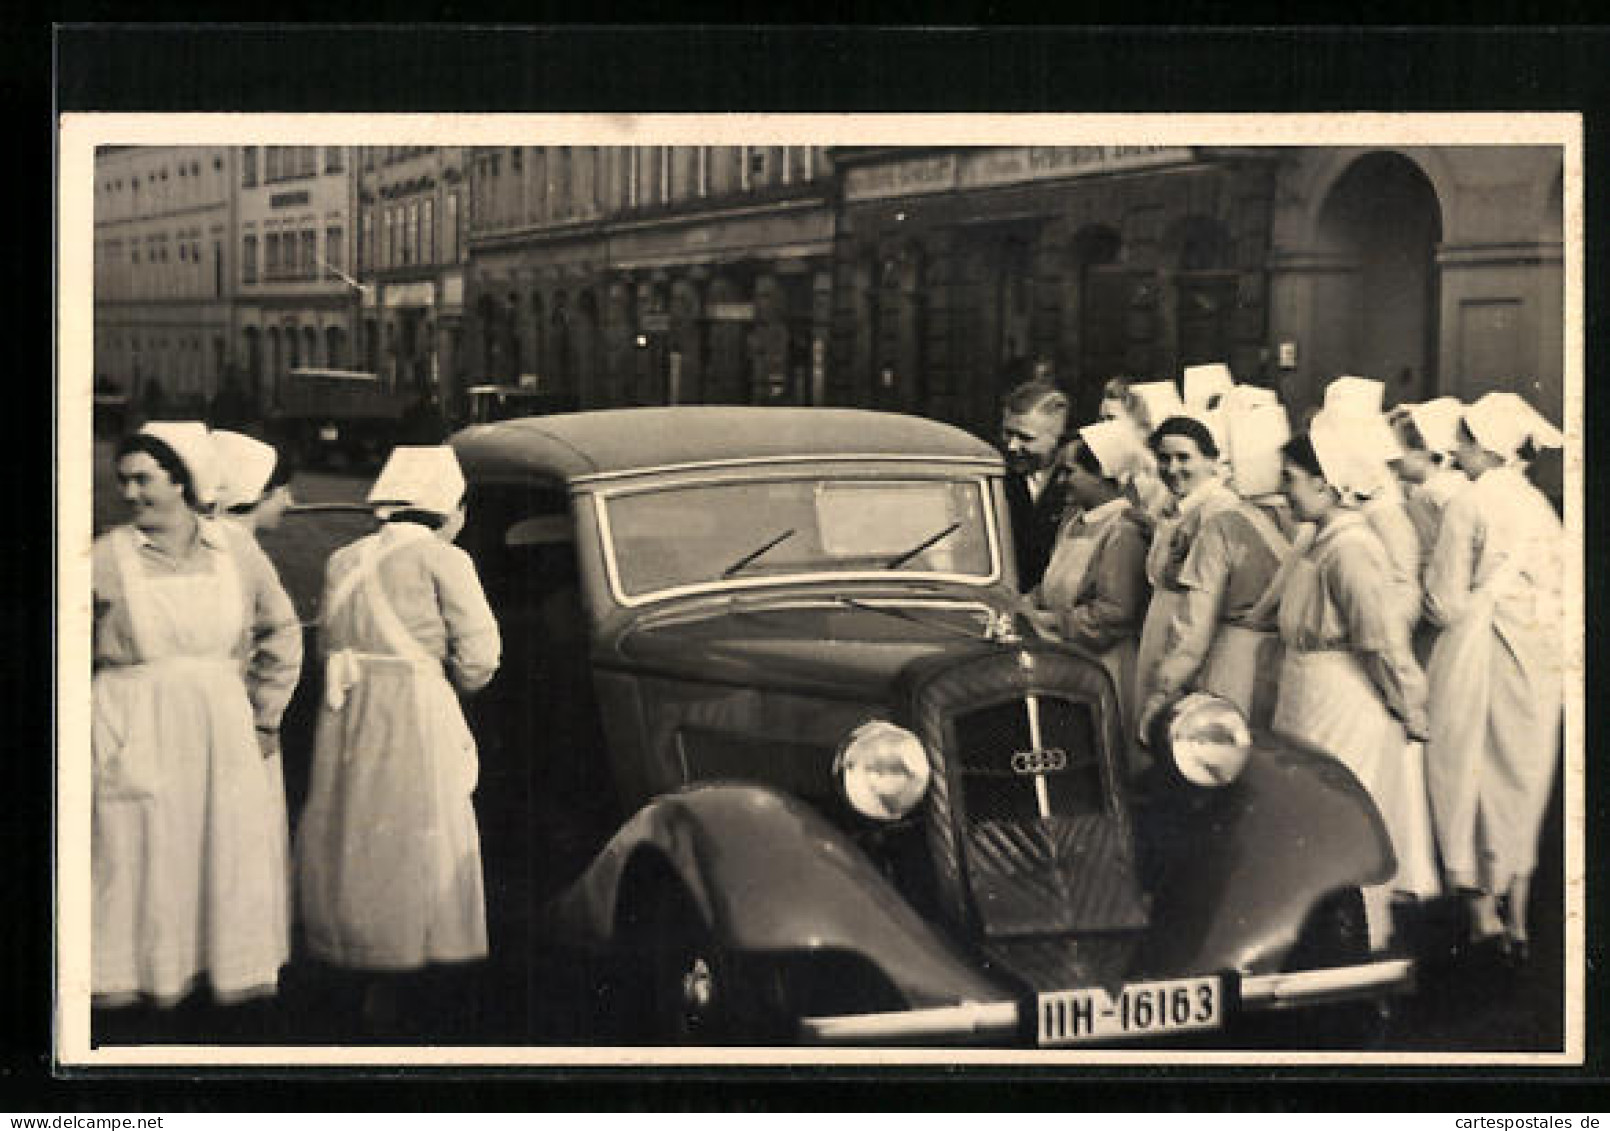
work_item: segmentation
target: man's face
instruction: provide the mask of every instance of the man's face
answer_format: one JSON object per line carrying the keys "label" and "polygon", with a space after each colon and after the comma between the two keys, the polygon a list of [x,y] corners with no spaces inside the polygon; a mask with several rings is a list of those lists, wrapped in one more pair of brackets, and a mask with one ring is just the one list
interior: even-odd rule
{"label": "man's face", "polygon": [[1055,457],[1065,425],[1065,412],[1034,409],[1025,413],[1006,412],[1003,416],[1002,431],[1002,445],[1006,464],[1011,472],[1025,475],[1037,473],[1050,466]]}

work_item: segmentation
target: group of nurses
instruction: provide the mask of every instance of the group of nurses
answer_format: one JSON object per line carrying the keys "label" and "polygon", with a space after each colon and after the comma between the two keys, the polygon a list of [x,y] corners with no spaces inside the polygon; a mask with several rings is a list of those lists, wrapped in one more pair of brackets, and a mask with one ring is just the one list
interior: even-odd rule
{"label": "group of nurses", "polygon": [[[1383,414],[1381,382],[1347,376],[1332,383],[1305,433],[1295,436],[1272,393],[1233,385],[1224,372],[1207,375],[1216,395],[1204,400],[1200,367],[1182,399],[1172,383],[1108,384],[1100,423],[1081,429],[1070,453],[1076,506],[1062,529],[1044,579],[1026,602],[1040,631],[1086,647],[1111,668],[1128,712],[1136,772],[1145,768],[1152,721],[1185,692],[1205,689],[1233,701],[1253,724],[1324,750],[1348,766],[1378,805],[1397,857],[1397,873],[1364,895],[1372,945],[1392,943],[1394,901],[1458,892],[1469,906],[1472,938],[1497,940],[1511,956],[1524,957],[1529,940],[1525,909],[1540,827],[1555,768],[1562,699],[1562,526],[1551,505],[1523,474],[1528,455],[1562,437],[1516,394],[1495,392],[1468,407],[1449,397]],[[1167,488],[1165,501],[1141,488],[1154,482]]]}

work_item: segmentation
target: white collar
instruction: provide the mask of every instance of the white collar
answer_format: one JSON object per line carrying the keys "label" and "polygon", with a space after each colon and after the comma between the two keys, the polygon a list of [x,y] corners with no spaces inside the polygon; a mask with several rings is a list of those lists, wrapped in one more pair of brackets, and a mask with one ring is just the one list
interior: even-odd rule
{"label": "white collar", "polygon": [[387,522],[382,525],[380,533],[382,539],[389,542],[397,542],[415,540],[434,536],[435,532],[420,523],[403,521],[404,522]]}
{"label": "white collar", "polygon": [[1198,509],[1212,498],[1220,489],[1225,489],[1222,481],[1216,475],[1210,477],[1201,485],[1194,489],[1178,501],[1177,508],[1179,515],[1183,517]]}
{"label": "white collar", "polygon": [[1110,500],[1095,508],[1083,512],[1079,519],[1081,524],[1087,526],[1094,526],[1111,517],[1115,517],[1130,506],[1129,500],[1120,496]]}
{"label": "white collar", "polygon": [[[197,543],[211,549],[221,549],[225,547],[225,536],[218,520],[197,515]],[[138,545],[145,548],[158,549],[157,544],[151,536],[131,523],[129,529],[133,531]]]}

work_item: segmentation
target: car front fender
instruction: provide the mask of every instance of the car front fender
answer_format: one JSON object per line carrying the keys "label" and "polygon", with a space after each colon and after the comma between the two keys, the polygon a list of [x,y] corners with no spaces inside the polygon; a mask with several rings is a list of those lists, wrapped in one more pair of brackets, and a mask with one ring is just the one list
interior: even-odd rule
{"label": "car front fender", "polygon": [[1153,923],[1168,927],[1151,933],[1143,966],[1155,977],[1220,969],[1262,974],[1279,971],[1311,912],[1326,898],[1340,891],[1386,881],[1395,867],[1390,839],[1375,804],[1347,767],[1324,753],[1268,737],[1254,748],[1240,776],[1231,785],[1211,792],[1182,793],[1155,801],[1141,819],[1149,850],[1158,854],[1160,878],[1154,889]]}
{"label": "car front fender", "polygon": [[876,967],[913,1007],[999,999],[1007,991],[968,965],[908,903],[851,840],[804,803],[764,787],[746,784],[710,784],[663,796],[645,806],[619,830],[581,877],[545,909],[545,926],[561,944],[592,948],[616,946],[624,884],[633,867],[650,857],[668,868],[684,888],[717,940],[734,951],[760,953],[832,951],[856,954]]}

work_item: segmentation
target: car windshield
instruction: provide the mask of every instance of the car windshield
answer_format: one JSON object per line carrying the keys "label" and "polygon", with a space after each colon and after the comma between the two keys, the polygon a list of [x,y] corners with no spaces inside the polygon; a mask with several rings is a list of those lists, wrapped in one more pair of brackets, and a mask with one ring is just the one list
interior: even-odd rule
{"label": "car windshield", "polygon": [[700,483],[618,493],[603,501],[614,574],[622,596],[632,601],[668,591],[724,584],[746,585],[762,579],[879,574],[896,571],[983,582],[996,575],[983,481],[975,479],[825,478],[814,476]]}

